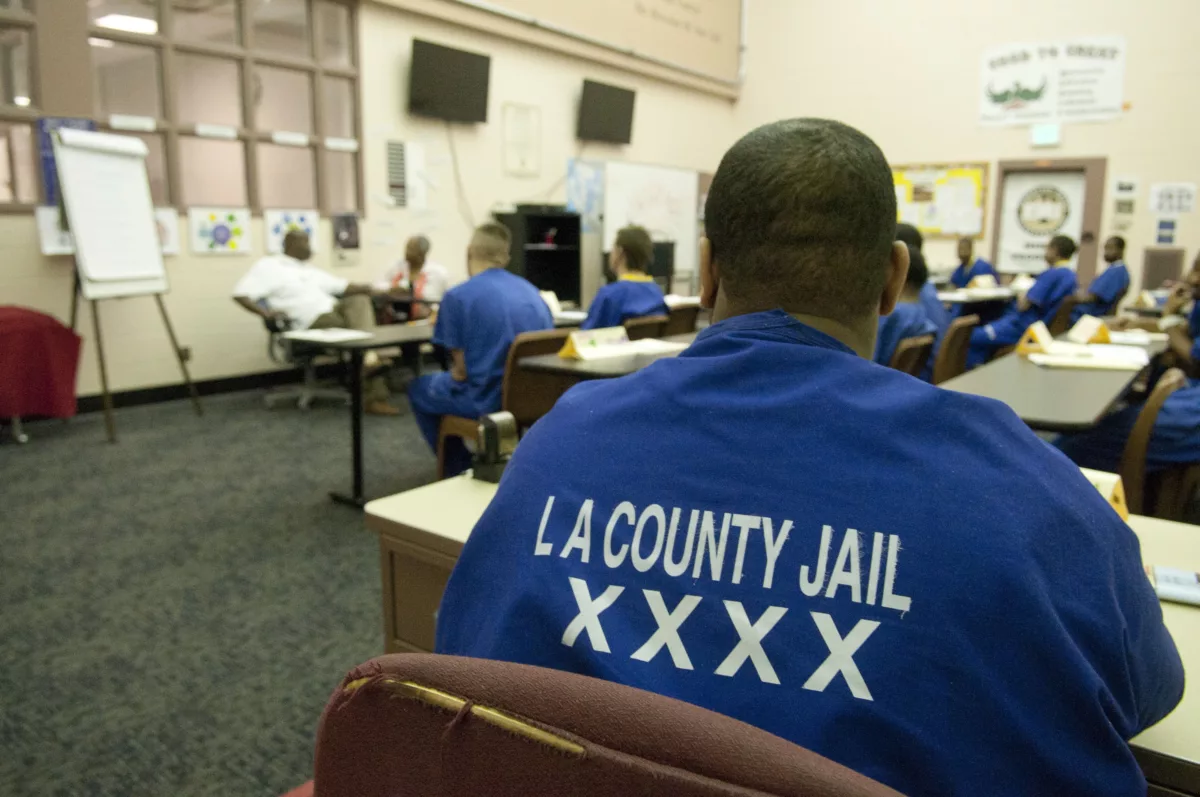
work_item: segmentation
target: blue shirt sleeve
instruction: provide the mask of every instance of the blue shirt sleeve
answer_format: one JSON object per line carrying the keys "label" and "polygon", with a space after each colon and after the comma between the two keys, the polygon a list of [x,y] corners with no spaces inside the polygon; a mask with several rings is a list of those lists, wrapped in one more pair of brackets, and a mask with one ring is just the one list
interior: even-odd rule
{"label": "blue shirt sleeve", "polygon": [[950,281],[956,288],[965,288],[971,278],[968,272],[968,267],[960,264],[955,270],[951,276]]}
{"label": "blue shirt sleeve", "polygon": [[1044,311],[1057,304],[1063,298],[1074,289],[1074,274],[1066,268],[1053,268],[1039,276],[1027,294],[1028,301],[1033,305]]}
{"label": "blue shirt sleeve", "polygon": [[1123,267],[1113,267],[1096,277],[1089,288],[1089,292],[1105,305],[1112,305],[1120,294],[1128,287],[1129,279],[1127,270]]}
{"label": "blue shirt sleeve", "polygon": [[464,314],[461,300],[453,290],[445,295],[440,305],[433,335],[432,342],[450,350],[466,348],[466,336],[464,326]]}

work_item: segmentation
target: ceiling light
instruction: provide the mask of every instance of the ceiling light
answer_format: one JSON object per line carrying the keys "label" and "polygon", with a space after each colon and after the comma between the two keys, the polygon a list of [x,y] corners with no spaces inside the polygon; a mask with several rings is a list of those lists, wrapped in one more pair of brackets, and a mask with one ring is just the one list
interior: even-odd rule
{"label": "ceiling light", "polygon": [[131,33],[150,35],[158,33],[158,25],[156,20],[121,14],[109,14],[97,19],[95,24],[100,27]]}
{"label": "ceiling light", "polygon": [[30,106],[30,98],[26,96],[22,96],[18,95],[13,97],[13,103],[18,106],[25,107]]}
{"label": "ceiling light", "polygon": [[88,40],[89,45],[93,47],[106,48],[111,48],[115,46],[115,43],[111,40],[93,37],[89,37]]}

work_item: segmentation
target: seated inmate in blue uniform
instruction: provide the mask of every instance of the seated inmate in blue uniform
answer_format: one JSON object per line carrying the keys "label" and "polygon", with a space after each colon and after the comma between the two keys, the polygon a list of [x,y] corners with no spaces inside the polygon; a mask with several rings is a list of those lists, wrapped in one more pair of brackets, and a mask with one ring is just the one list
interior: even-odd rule
{"label": "seated inmate in blue uniform", "polygon": [[927,270],[923,257],[919,251],[909,247],[910,263],[906,281],[894,310],[888,315],[879,317],[874,358],[874,362],[885,366],[889,365],[900,342],[906,338],[917,337],[937,333],[937,326],[928,316],[921,300],[921,289],[927,282]]}
{"label": "seated inmate in blue uniform", "polygon": [[1025,296],[1020,298],[1002,317],[973,331],[968,356],[968,368],[983,364],[999,349],[1016,344],[1029,326],[1040,320],[1049,325],[1063,300],[1075,292],[1077,283],[1074,272],[1069,266],[1069,261],[1076,251],[1075,243],[1069,237],[1060,235],[1051,239],[1046,248],[1045,257],[1051,267],[1040,274]]}
{"label": "seated inmate in blue uniform", "polygon": [[[520,333],[554,328],[552,315],[534,285],[504,269],[509,260],[510,236],[506,227],[492,222],[476,228],[467,252],[470,279],[446,292],[439,309],[432,341],[450,353],[451,371],[419,377],[408,390],[415,420],[428,444],[436,451],[438,431],[442,415],[476,417],[501,409],[501,391],[507,354],[511,343]],[[460,439],[447,439],[446,475],[458,474],[470,466],[470,456]]]}
{"label": "seated inmate in blue uniform", "polygon": [[1138,319],[1124,317],[1112,320],[1113,329],[1143,329],[1153,332],[1165,331],[1168,337],[1168,350],[1159,359],[1159,365],[1163,368],[1175,366],[1183,369],[1190,377],[1200,377],[1200,254],[1198,254],[1185,278],[1173,287],[1163,306],[1163,317],[1159,319]]}
{"label": "seated inmate in blue uniform", "polygon": [[1072,325],[1085,315],[1100,317],[1111,315],[1116,309],[1119,300],[1128,290],[1130,283],[1130,274],[1124,261],[1125,239],[1119,236],[1112,236],[1105,241],[1103,255],[1108,267],[1093,280],[1087,289],[1079,292],[1079,302],[1073,310],[1071,316]]}
{"label": "seated inmate in blue uniform", "polygon": [[891,171],[882,152],[864,134],[836,122],[806,119],[773,123],[749,133],[724,156],[710,189],[700,254],[703,299],[715,320],[686,351],[623,378],[582,383],[568,392],[521,442],[490,505],[468,539],[440,606],[438,652],[521,662],[583,673],[683,699],[754,724],[909,794],[1124,795],[1144,793],[1147,784],[1125,740],[1164,716],[1181,698],[1184,672],[1142,567],[1137,539],[1071,462],[1038,439],[1004,404],[930,386],[871,362],[878,315],[892,312],[905,280],[907,248],[894,242],[896,203]]}
{"label": "seated inmate in blue uniform", "polygon": [[973,252],[974,241],[969,238],[963,238],[958,241],[957,250],[960,264],[951,275],[951,283],[957,288],[966,288],[972,280],[979,276],[990,275],[994,278],[998,276],[993,266],[983,258],[975,258]]}
{"label": "seated inmate in blue uniform", "polygon": [[609,255],[609,266],[618,280],[601,288],[590,305],[588,315],[581,327],[586,330],[597,328],[621,326],[628,319],[659,315],[666,315],[668,311],[663,292],[648,273],[653,254],[653,242],[644,228],[631,226],[618,231],[614,245]]}

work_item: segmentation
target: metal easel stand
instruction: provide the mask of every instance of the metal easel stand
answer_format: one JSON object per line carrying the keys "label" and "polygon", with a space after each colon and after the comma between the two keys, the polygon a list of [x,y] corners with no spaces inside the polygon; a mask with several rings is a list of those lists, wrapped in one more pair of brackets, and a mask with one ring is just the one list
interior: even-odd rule
{"label": "metal easel stand", "polygon": [[[107,437],[110,443],[117,442],[115,418],[111,393],[109,387],[99,314],[99,299],[90,299],[93,332],[96,348],[102,391],[102,400]],[[161,294],[155,293],[154,298],[168,335],[170,342],[197,416],[203,416],[203,409],[197,389],[191,379],[189,371],[168,316]],[[81,287],[78,271],[75,272],[70,318],[71,330],[76,330],[79,297],[81,292]]]}

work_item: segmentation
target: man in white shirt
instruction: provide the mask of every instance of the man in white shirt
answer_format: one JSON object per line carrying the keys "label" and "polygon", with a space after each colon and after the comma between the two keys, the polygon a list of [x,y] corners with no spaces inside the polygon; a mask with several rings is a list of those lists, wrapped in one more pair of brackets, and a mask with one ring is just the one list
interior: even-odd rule
{"label": "man in white shirt", "polygon": [[413,299],[410,318],[415,320],[428,317],[431,313],[429,303],[439,303],[450,286],[449,274],[445,267],[427,258],[431,245],[429,239],[421,234],[407,240],[404,258],[388,268],[384,275],[381,287],[394,299]]}
{"label": "man in white shirt", "polygon": [[[284,237],[283,254],[267,256],[257,261],[235,286],[233,293],[235,302],[250,312],[267,319],[282,319],[292,329],[345,328],[372,332],[375,327],[374,309],[371,301],[372,287],[366,284],[352,283],[306,263],[312,255],[307,233],[293,229]],[[399,411],[388,403],[388,388],[382,376],[377,374],[367,379],[364,385],[364,402],[366,413],[382,415],[398,415]],[[378,370],[377,361],[370,370]]]}

